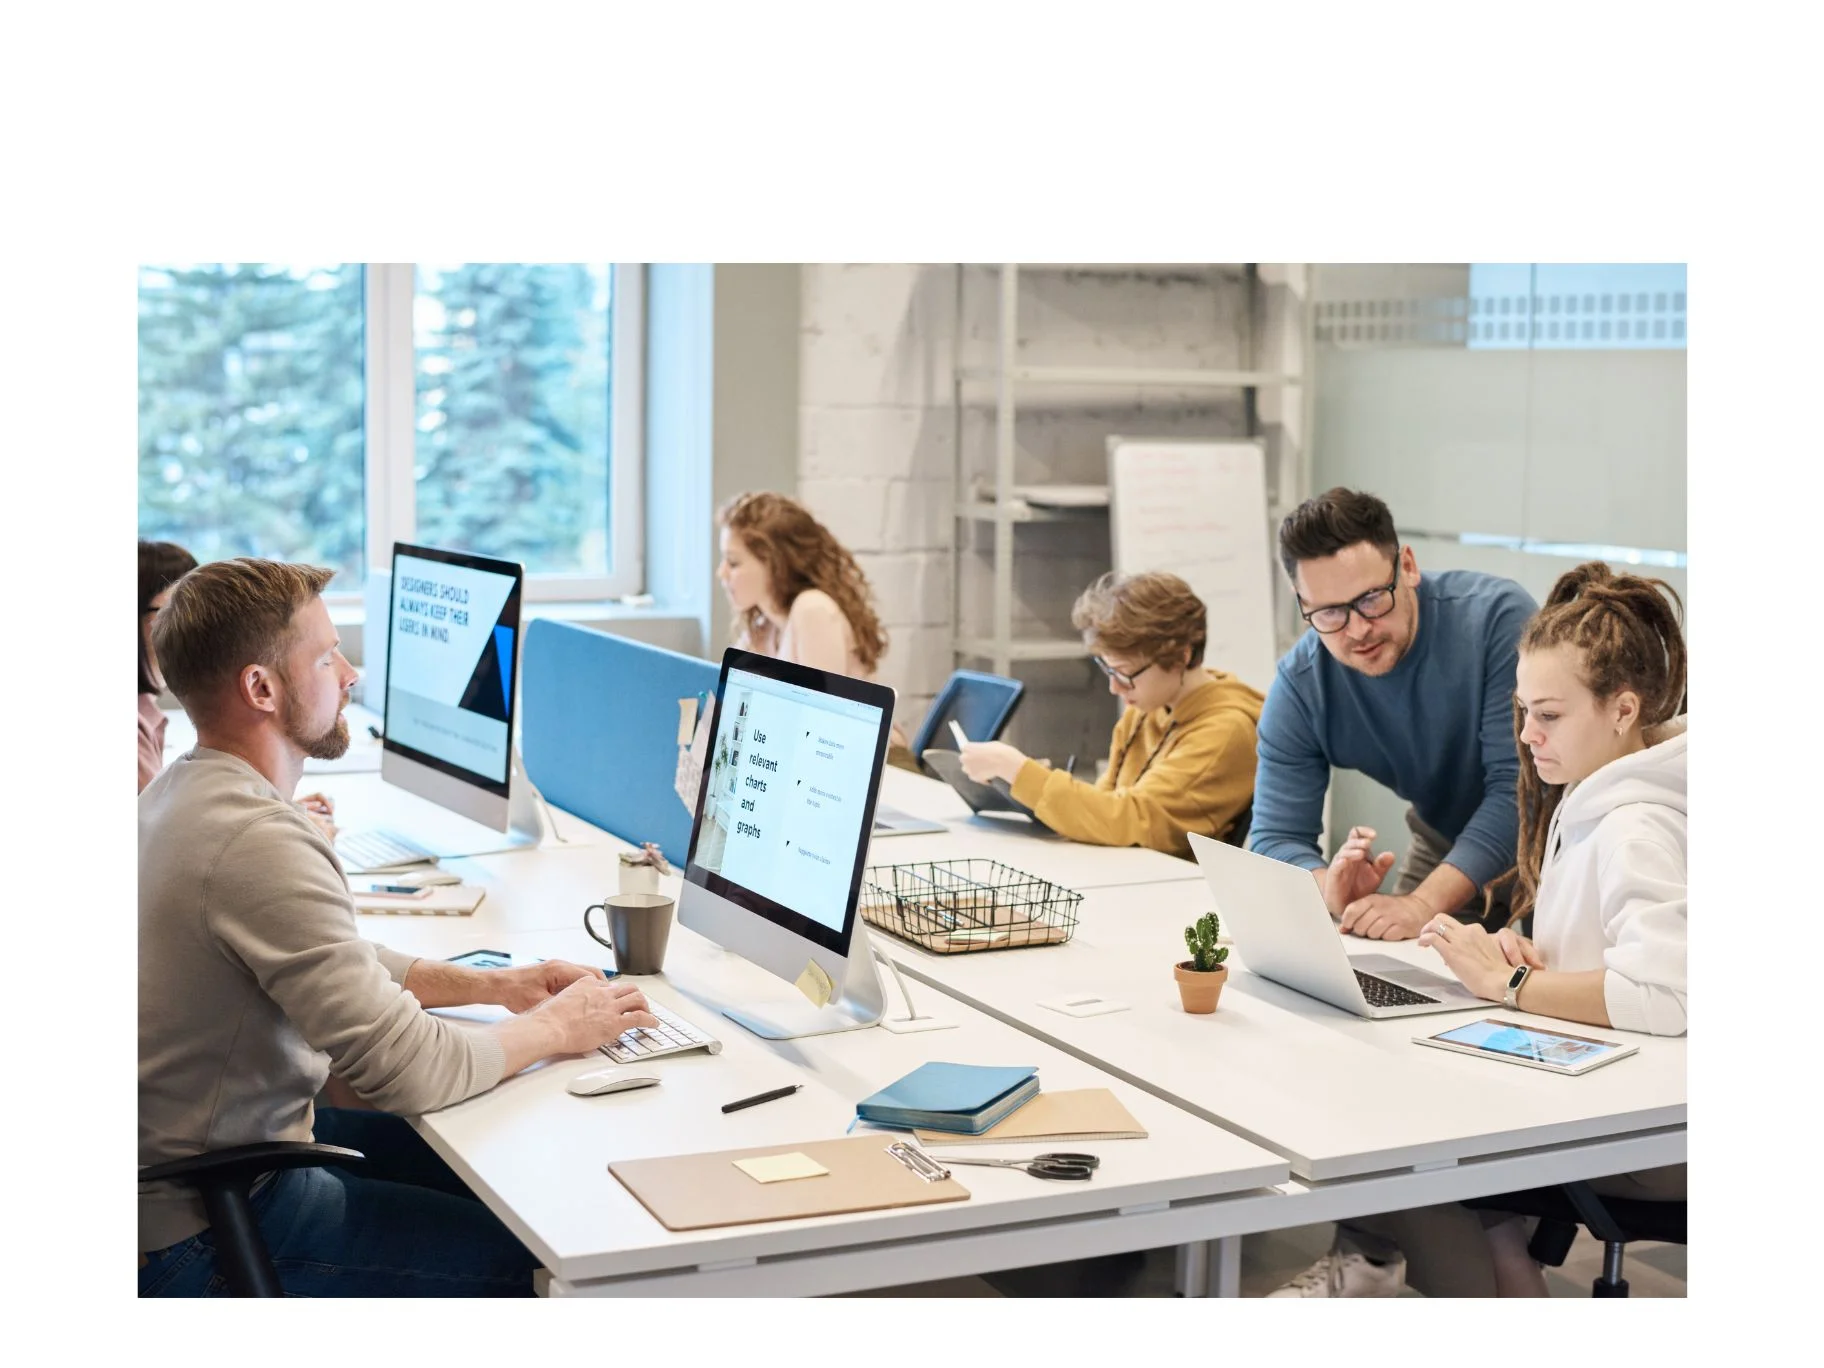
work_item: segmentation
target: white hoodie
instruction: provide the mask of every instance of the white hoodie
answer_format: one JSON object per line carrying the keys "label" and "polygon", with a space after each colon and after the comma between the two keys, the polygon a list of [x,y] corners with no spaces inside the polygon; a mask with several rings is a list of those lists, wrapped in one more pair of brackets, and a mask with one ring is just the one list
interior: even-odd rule
{"label": "white hoodie", "polygon": [[1534,917],[1535,943],[1548,970],[1573,972],[1604,968],[1604,998],[1611,1023],[1618,1028],[1664,1035],[1686,1033],[1687,896],[1686,880],[1687,772],[1686,716],[1648,730],[1648,748],[1606,765],[1566,791],[1551,823]]}

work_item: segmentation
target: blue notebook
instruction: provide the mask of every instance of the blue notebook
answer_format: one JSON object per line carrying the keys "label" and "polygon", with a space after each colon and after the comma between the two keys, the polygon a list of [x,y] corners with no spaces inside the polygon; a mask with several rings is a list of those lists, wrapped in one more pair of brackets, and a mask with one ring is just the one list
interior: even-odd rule
{"label": "blue notebook", "polygon": [[931,1061],[858,1103],[857,1118],[875,1125],[979,1134],[993,1126],[1037,1095],[1040,1089],[1036,1066],[989,1067]]}

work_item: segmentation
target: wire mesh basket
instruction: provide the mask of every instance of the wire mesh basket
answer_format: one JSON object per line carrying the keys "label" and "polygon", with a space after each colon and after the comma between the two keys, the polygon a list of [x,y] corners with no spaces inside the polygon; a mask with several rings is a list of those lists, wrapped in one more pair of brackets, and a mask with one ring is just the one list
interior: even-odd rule
{"label": "wire mesh basket", "polygon": [[868,867],[865,871],[860,911],[868,923],[936,953],[958,953],[1064,943],[1074,932],[1082,895],[985,857]]}

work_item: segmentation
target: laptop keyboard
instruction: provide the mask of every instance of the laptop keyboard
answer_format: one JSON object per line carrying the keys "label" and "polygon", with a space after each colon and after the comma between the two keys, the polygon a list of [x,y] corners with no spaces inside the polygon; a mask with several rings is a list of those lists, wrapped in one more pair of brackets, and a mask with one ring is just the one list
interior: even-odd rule
{"label": "laptop keyboard", "polygon": [[648,1009],[660,1022],[657,1028],[631,1028],[616,1039],[597,1048],[616,1063],[629,1064],[656,1057],[700,1050],[715,1054],[721,1051],[721,1041],[664,1006],[649,1000]]}
{"label": "laptop keyboard", "polygon": [[340,832],[334,844],[347,872],[378,871],[435,860],[436,856],[429,850],[395,833],[383,830]]}
{"label": "laptop keyboard", "polygon": [[1397,1007],[1411,1005],[1436,1004],[1439,1000],[1355,969],[1355,975],[1368,1004],[1373,1007]]}

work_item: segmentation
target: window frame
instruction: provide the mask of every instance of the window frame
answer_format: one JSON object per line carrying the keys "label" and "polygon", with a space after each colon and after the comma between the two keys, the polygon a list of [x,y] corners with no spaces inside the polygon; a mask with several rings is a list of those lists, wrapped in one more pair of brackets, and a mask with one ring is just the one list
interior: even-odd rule
{"label": "window frame", "polygon": [[[365,478],[364,539],[367,573],[390,573],[393,543],[416,541],[415,489],[416,363],[413,324],[416,263],[365,263],[364,268],[365,332]],[[611,308],[611,409],[609,423],[610,566],[605,576],[526,572],[523,589],[527,603],[601,600],[638,594],[644,589],[643,425],[644,265],[637,263],[614,263]],[[359,605],[361,592],[330,593],[324,597],[332,604]]]}

